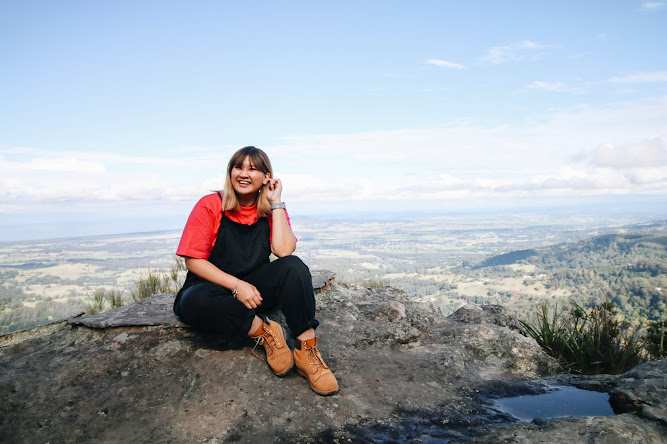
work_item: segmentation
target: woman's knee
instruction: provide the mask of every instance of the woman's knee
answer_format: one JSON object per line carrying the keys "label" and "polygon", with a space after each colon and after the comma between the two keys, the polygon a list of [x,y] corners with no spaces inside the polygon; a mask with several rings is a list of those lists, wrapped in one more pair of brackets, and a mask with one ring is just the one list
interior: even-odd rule
{"label": "woman's knee", "polygon": [[278,259],[273,262],[278,264],[285,269],[301,271],[307,271],[309,274],[309,270],[305,263],[297,256],[293,255],[288,255],[290,256],[285,256]]}
{"label": "woman's knee", "polygon": [[195,328],[205,331],[221,333],[233,335],[247,332],[255,315],[255,310],[247,308],[232,296],[228,290],[216,284],[208,283],[196,284],[184,291],[180,303],[181,316],[184,322]]}

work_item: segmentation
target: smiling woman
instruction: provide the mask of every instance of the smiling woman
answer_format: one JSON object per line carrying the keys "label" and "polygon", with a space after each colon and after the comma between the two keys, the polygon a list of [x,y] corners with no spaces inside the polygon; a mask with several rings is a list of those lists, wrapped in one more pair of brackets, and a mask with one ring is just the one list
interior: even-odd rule
{"label": "smiling woman", "polygon": [[[260,149],[249,146],[239,150],[231,157],[226,171],[225,190],[203,197],[194,208],[187,222],[176,254],[185,258],[188,274],[182,289],[178,292],[174,304],[174,313],[185,322],[198,329],[228,336],[248,336],[265,347],[268,365],[277,376],[284,376],[296,365],[296,371],[307,379],[313,391],[321,395],[329,395],[338,392],[338,383],[319,353],[315,328],[320,324],[315,318],[315,302],[310,271],[298,257],[292,255],[296,247],[296,239],[292,231],[285,205],[281,200],[282,181],[274,176],[268,156]],[[297,339],[293,354],[286,343],[282,326],[266,317],[266,311],[279,307],[284,315],[292,336]],[[271,252],[279,258],[274,261],[269,260]]]}
{"label": "smiling woman", "polygon": [[250,207],[256,202],[258,207],[258,213],[267,217],[271,211],[271,204],[268,197],[268,193],[260,193],[263,186],[267,184],[273,176],[272,166],[268,157],[263,151],[247,147],[236,152],[229,161],[225,183],[225,189],[234,191],[225,194],[223,199],[225,211],[238,211],[241,206]]}

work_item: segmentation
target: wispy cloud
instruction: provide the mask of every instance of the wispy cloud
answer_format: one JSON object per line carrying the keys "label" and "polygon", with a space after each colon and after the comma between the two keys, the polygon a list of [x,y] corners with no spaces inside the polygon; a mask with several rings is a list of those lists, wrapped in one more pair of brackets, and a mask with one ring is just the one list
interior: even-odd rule
{"label": "wispy cloud", "polygon": [[295,200],[307,201],[312,198],[309,183],[316,184],[317,199],[358,200],[357,190],[364,189],[364,195],[373,199],[408,200],[415,197],[436,199],[490,197],[499,193],[508,198],[526,194],[550,196],[624,194],[642,193],[667,195],[667,165],[664,161],[665,119],[667,115],[667,98],[655,101],[628,103],[621,106],[597,108],[589,105],[564,109],[524,126],[483,127],[466,124],[453,124],[442,128],[414,129],[347,134],[306,136],[282,146],[270,147],[270,151],[297,169],[308,172],[308,159],[323,153],[336,153],[320,161],[328,167],[309,179],[307,174],[300,177],[298,191],[291,185]]}
{"label": "wispy cloud", "polygon": [[529,56],[534,56],[537,51],[550,47],[527,39],[507,45],[492,47],[483,58],[483,60],[494,64],[497,64],[521,60]]}
{"label": "wispy cloud", "polygon": [[[531,123],[520,125],[486,126],[457,121],[437,128],[414,128],[341,134],[296,135],[284,138],[276,145],[263,147],[271,157],[274,169],[285,185],[284,198],[305,205],[326,201],[357,201],[408,200],[416,198],[448,199],[452,198],[542,196],[651,193],[667,196],[667,97],[650,101],[631,102],[610,107],[576,106],[534,118]],[[199,196],[222,186],[225,165],[234,149],[185,150],[155,157],[86,152],[50,152],[21,148],[16,150],[4,149],[0,153],[0,204],[7,206],[50,202],[195,201]]]}
{"label": "wispy cloud", "polygon": [[614,145],[608,144],[597,147],[593,153],[592,163],[596,166],[618,168],[622,169],[631,168],[651,168],[667,166],[667,148],[664,142],[661,138],[654,138],[635,143],[619,145]]}
{"label": "wispy cloud", "polygon": [[[224,171],[226,159],[232,152],[193,152],[189,150],[169,157],[136,156],[105,153],[62,151],[56,152],[22,148],[12,149],[2,149],[0,157],[0,202],[17,202],[26,201],[49,202],[85,201],[166,200],[190,199],[208,190],[222,187],[223,181],[220,172]],[[203,173],[199,178],[183,172],[191,169]],[[217,186],[212,179],[218,179]]]}
{"label": "wispy cloud", "polygon": [[559,81],[550,81],[552,82],[544,81],[532,81],[527,87],[527,89],[534,90],[544,91],[549,92],[576,92],[581,90],[569,86],[563,82]]}
{"label": "wispy cloud", "polygon": [[640,10],[648,12],[652,12],[660,10],[664,8],[666,4],[667,3],[663,2],[650,1],[648,2],[641,3]]}
{"label": "wispy cloud", "polygon": [[494,177],[494,170],[479,171],[477,177],[464,177],[446,174],[422,182],[388,188],[384,187],[383,192],[395,199],[408,200],[418,196],[423,199],[446,199],[489,198],[496,197],[509,198],[521,196],[544,197],[554,196],[591,195],[613,195],[638,193],[647,194],[664,194],[662,189],[667,183],[667,168],[662,168],[622,171],[607,168],[589,167],[576,168],[564,166],[553,170],[545,170],[531,174],[523,174],[519,171],[515,171],[512,178]]}
{"label": "wispy cloud", "polygon": [[396,79],[402,79],[408,77],[408,76],[404,74],[392,73],[383,73],[382,76],[387,78]]}
{"label": "wispy cloud", "polygon": [[465,66],[461,64],[449,61],[438,59],[429,59],[424,62],[424,63],[440,67],[461,70],[465,69]]}
{"label": "wispy cloud", "polygon": [[637,73],[621,77],[612,77],[609,82],[616,83],[658,83],[667,82],[667,71],[657,71],[651,72]]}
{"label": "wispy cloud", "polygon": [[207,147],[197,146],[186,146],[188,147],[183,147],[172,149],[171,148],[170,152],[181,153],[190,153],[203,152],[207,152],[211,150],[211,149]]}

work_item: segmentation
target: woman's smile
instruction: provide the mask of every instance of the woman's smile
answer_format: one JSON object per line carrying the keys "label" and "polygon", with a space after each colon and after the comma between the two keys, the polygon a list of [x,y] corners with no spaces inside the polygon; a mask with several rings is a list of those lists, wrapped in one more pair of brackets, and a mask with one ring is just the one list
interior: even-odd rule
{"label": "woman's smile", "polygon": [[248,206],[253,204],[257,194],[264,184],[264,180],[267,174],[260,170],[253,164],[247,155],[241,165],[234,166],[231,171],[231,181],[235,191],[243,205]]}

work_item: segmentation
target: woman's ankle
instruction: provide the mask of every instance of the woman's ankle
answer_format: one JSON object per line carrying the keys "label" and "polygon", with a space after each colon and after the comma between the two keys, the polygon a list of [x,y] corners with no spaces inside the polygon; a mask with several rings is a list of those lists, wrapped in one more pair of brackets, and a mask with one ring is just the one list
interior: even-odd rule
{"label": "woman's ankle", "polygon": [[263,323],[262,319],[257,316],[255,316],[253,320],[249,332],[248,330],[248,335],[249,337],[256,336],[257,331],[259,330]]}
{"label": "woman's ankle", "polygon": [[313,328],[310,328],[301,334],[296,337],[297,340],[301,342],[304,341],[311,339],[315,337],[315,332]]}

